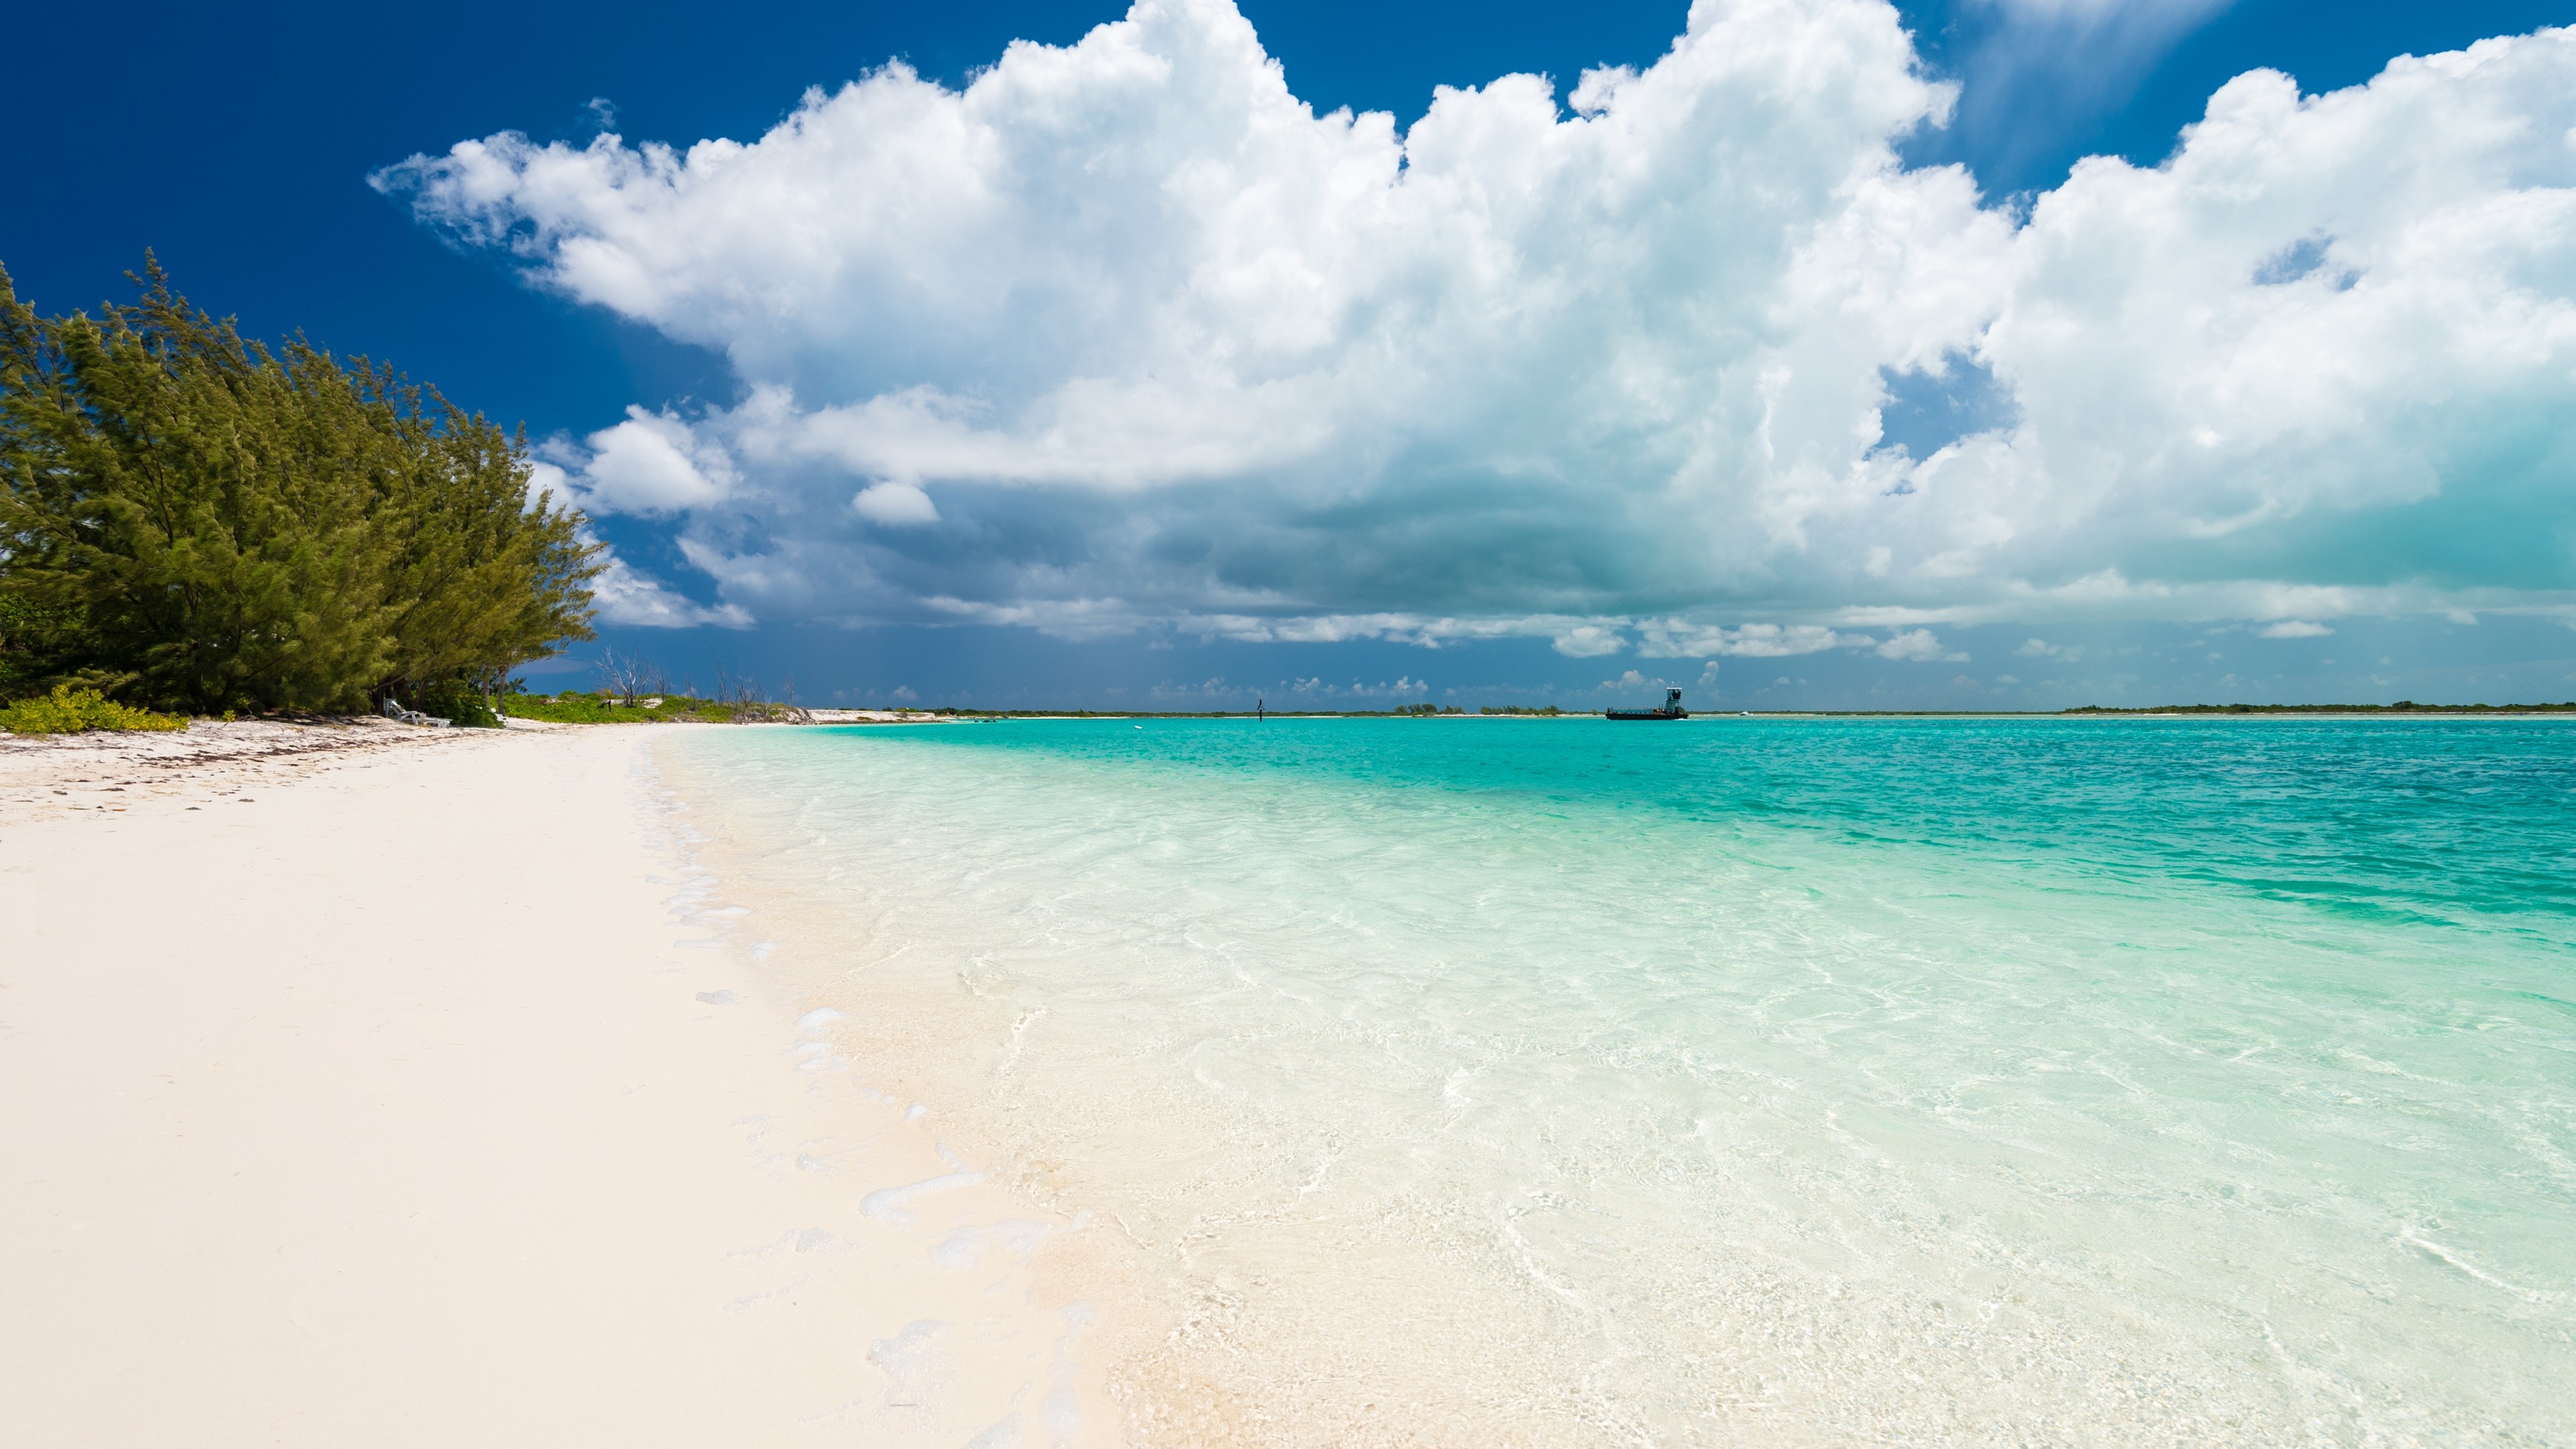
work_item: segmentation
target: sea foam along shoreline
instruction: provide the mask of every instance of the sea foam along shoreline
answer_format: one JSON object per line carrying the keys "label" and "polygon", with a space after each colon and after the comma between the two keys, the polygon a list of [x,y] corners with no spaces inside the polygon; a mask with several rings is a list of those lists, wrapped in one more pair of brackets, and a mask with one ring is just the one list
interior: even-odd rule
{"label": "sea foam along shoreline", "polygon": [[165,745],[206,757],[148,769],[125,742],[96,739],[1,749],[0,876],[12,944],[0,973],[1,1275],[13,1288],[0,1328],[0,1391],[27,1442],[93,1444],[955,1444],[989,1432],[1023,1444],[1120,1442],[1080,1303],[1049,1295],[1026,1245],[1061,1227],[949,1162],[911,1104],[865,1096],[822,1047],[687,866],[639,730],[259,736],[288,726],[199,726]]}

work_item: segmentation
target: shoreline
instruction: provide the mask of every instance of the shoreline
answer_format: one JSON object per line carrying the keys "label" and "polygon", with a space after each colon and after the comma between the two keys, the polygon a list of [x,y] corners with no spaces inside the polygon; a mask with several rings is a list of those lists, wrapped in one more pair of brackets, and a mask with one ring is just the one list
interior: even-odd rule
{"label": "shoreline", "polygon": [[[2083,709],[2059,711],[1869,711],[1700,709],[1676,719],[1619,722],[1683,723],[1692,720],[1736,720],[1887,719],[2065,721],[2156,719],[2195,720],[2302,719],[2313,720],[2576,719],[2576,709],[2466,706],[2411,710],[2293,706],[2257,706],[2239,709],[2225,707],[2195,708]],[[815,711],[814,725],[1166,721],[1268,721],[1368,720],[1605,722],[1603,711],[1518,712],[1468,712],[1407,716],[1384,712],[1226,712],[1091,714],[958,710],[946,715],[892,719],[825,719],[823,715],[856,713]]]}
{"label": "shoreline", "polygon": [[[241,723],[158,736],[0,741],[0,887],[26,903],[0,976],[0,1090],[29,1105],[0,1128],[15,1314],[0,1335],[41,1443],[964,1443],[1599,1443],[1572,1392],[1609,1373],[1620,1414],[1683,1413],[1671,1373],[1687,1371],[1699,1408],[1768,1443],[1838,1442],[1858,1422],[1902,1423],[1914,1442],[1983,1442],[1980,1427],[2062,1421],[2070,1442],[2251,1442],[2324,1406],[2294,1374],[2202,1379],[2206,1348],[2250,1341],[2213,1294],[2097,1279],[2103,1209],[2056,1208],[2037,1239],[1979,1226],[1917,1231],[1960,1205],[2010,1208],[2020,1189],[1938,1146],[1960,1124],[1909,1099],[1882,1102],[1812,1037],[1728,1026],[1723,1082],[1672,1054],[1599,1061],[1543,976],[1498,975],[1470,994],[1502,1014],[1405,1016],[1534,930],[1604,944],[1547,909],[1425,916],[1423,901],[1468,900],[1522,856],[1475,811],[1371,813],[1251,784],[1153,797],[936,749],[817,736],[545,727],[475,731]],[[1522,879],[1521,899],[1620,900],[1665,851]],[[2240,1233],[2278,1220],[2185,1192],[2139,1202],[2176,1234]],[[1915,998],[1927,979],[1857,928],[1821,958]],[[1686,1002],[1725,983],[1635,932],[1608,942]],[[1595,1234],[1632,1223],[1673,1262],[1622,1278]],[[2357,1256],[2409,1293],[2460,1286],[2374,1241]],[[1192,900],[1157,884],[1176,843],[1216,863]],[[1417,836],[1486,860],[1408,885]],[[1853,1103],[1884,1116],[1857,1165],[1831,1148]],[[1657,1166],[1704,1152],[1688,1212]],[[1277,902],[1344,902],[1351,916],[1280,923]],[[1816,1327],[1803,1358],[1768,1334],[1789,1321]],[[1724,914],[1691,918],[1767,941],[1779,933]],[[1527,1162],[1498,1178],[1468,1168],[1499,1151]],[[1875,1029],[1904,1035],[1923,1008],[1900,1004]],[[1628,1378],[1645,1343],[1671,1372]],[[1979,1368],[2001,1360],[2031,1369],[2006,1387]],[[1814,1259],[1819,1223],[1853,1246]],[[2088,1053],[2131,1037],[2099,1018]],[[1993,1314],[1948,1317],[1971,1289]]]}
{"label": "shoreline", "polygon": [[[2509,1317],[2480,1318],[2496,1368],[2389,1348],[2359,1283],[2449,1304],[2461,1289],[2443,1267],[2341,1225],[2380,1211],[2382,1188],[2311,1187],[2305,1119],[2237,1111],[2238,1100],[2303,1102],[2347,1132],[2381,1089],[2374,1068],[2296,1049],[2219,1058],[2199,1048],[2212,1018],[2291,1022],[2327,1041],[2369,1038],[2403,1011],[2314,999],[2240,966],[2295,929],[2290,967],[2415,960],[2421,944],[2252,893],[2132,893],[2126,847],[2076,869],[2115,883],[2070,893],[2068,871],[1990,872],[2000,853],[1862,847],[1789,825],[1714,840],[1695,815],[1643,818],[1591,746],[1553,734],[1566,782],[1609,781],[1594,810],[1553,791],[1506,817],[1473,769],[1427,782],[1408,770],[1205,770],[1182,748],[1167,772],[1115,725],[1036,739],[674,734],[660,752],[681,792],[706,801],[704,859],[731,880],[804,994],[847,1013],[831,1030],[882,1087],[947,1104],[957,1148],[1029,1198],[1116,1224],[1094,1241],[1150,1338],[1110,1363],[1138,1442],[1585,1444],[1692,1438],[1686,1427],[1766,1443],[1979,1443],[2043,1430],[2068,1443],[2270,1443],[2291,1430],[2410,1443],[2409,1423],[2451,1423],[2546,1358]],[[2108,940],[2210,963],[2180,1008],[2160,973],[2100,980],[2089,944]],[[2258,1279],[2318,1303],[2317,1319],[2275,1324],[2234,1295]],[[2056,741],[2057,768],[2083,772],[2113,736],[2018,732]],[[1364,733],[1405,760],[1457,753],[1389,722]],[[2103,1094],[2062,1068],[2110,1062],[2121,1090]],[[2460,1170],[2511,1147],[2463,1135]],[[2151,730],[2117,732],[2150,756],[2176,747]],[[2512,1051],[2463,1035],[2426,1053]],[[2496,734],[2559,752],[2545,730]],[[2463,1259],[2509,1277],[2531,1261]],[[1871,730],[1809,737],[1840,751]],[[2029,1043],[1997,1071],[1992,1042]],[[2242,1143],[2216,1161],[2190,1143]],[[1805,889],[1764,896],[1781,871]]]}
{"label": "shoreline", "polygon": [[[656,760],[677,796],[706,795],[708,808],[693,812],[693,847],[712,873],[734,884],[726,897],[773,947],[767,970],[793,994],[836,1018],[816,1032],[870,1089],[936,1106],[951,1148],[988,1175],[997,1190],[1069,1229],[1049,1240],[1057,1256],[1041,1273],[1099,1310],[1094,1333],[1103,1390],[1135,1444],[1228,1445],[1274,1442],[1262,1417],[1242,1396],[1194,1371],[1190,1356],[1225,1338],[1211,1327],[1206,1285],[1173,1275],[1166,1245],[1128,1220],[1116,1205],[1125,1177],[1075,1136],[1031,1120],[1008,1092],[1038,1017],[1015,1008],[981,957],[915,956],[896,962],[855,947],[854,929],[872,914],[916,899],[905,890],[833,889],[817,896],[814,882],[780,866],[794,834],[763,826],[732,806],[775,804],[731,799],[715,777],[692,779],[673,749],[656,744]],[[656,732],[655,741],[679,740],[680,732]]]}
{"label": "shoreline", "polygon": [[829,1044],[830,1017],[794,993],[688,850],[685,808],[658,785],[648,731],[442,731],[240,723],[157,737],[16,740],[0,751],[0,877],[14,903],[11,960],[0,968],[0,1090],[23,1105],[1,1125],[12,1420],[29,1441],[98,1444],[807,1443],[1123,1443],[1092,1313],[1062,1262],[1073,1221],[1036,1211],[948,1152],[928,1108],[868,1091]]}

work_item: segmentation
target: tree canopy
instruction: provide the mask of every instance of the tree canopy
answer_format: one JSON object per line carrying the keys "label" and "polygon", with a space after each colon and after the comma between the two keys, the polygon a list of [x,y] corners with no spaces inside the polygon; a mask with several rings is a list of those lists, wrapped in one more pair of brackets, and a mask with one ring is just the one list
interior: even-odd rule
{"label": "tree canopy", "polygon": [[531,491],[525,432],[514,434],[363,357],[344,363],[297,336],[274,352],[190,305],[148,256],[137,303],[55,318],[39,318],[0,270],[0,700],[42,693],[63,682],[153,706],[190,711],[360,708],[385,696],[446,698],[493,689],[511,669],[592,636],[590,580],[601,570],[577,512]]}

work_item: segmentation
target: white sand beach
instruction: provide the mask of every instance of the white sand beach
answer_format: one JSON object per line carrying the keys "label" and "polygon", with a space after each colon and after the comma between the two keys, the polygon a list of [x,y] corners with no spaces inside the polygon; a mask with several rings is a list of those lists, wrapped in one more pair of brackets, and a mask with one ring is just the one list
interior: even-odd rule
{"label": "white sand beach", "polygon": [[0,1101],[1,1441],[15,1445],[1091,1445],[1123,1442],[1080,1272],[1082,1231],[1028,1209],[943,1152],[937,1111],[871,1093],[760,962],[759,927],[692,868],[649,766],[654,730],[610,727],[497,733],[202,724],[179,736],[0,741]]}

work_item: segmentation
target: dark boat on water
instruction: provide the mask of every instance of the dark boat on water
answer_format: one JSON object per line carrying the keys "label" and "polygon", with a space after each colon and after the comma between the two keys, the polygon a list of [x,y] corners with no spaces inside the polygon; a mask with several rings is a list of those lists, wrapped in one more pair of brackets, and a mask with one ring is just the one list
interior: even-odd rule
{"label": "dark boat on water", "polygon": [[1682,691],[1678,688],[1668,688],[1665,704],[1661,708],[1641,710],[1608,709],[1604,712],[1609,720],[1673,720],[1689,718],[1688,712],[1680,705]]}

